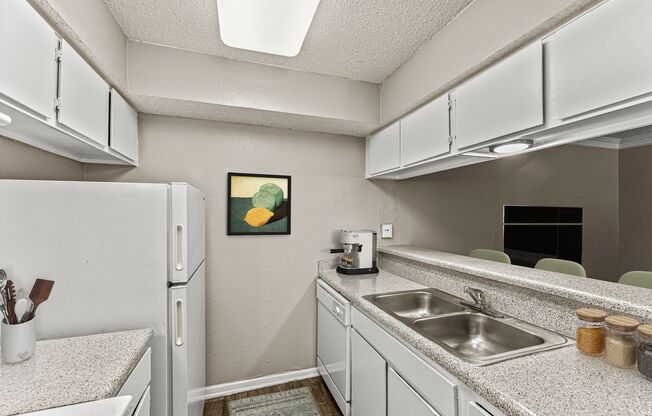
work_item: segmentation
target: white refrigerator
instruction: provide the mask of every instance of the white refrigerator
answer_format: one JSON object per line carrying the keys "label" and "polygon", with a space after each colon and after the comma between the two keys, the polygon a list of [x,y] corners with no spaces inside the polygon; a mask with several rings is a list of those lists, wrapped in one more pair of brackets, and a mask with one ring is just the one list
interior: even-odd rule
{"label": "white refrigerator", "polygon": [[203,409],[202,393],[205,383],[205,208],[203,192],[185,183],[150,184],[0,180],[0,266],[17,285],[29,289],[37,277],[54,280],[55,284],[49,300],[37,309],[37,336],[41,339],[55,338],[151,327],[155,333],[152,342],[151,414],[157,416],[201,416]]}

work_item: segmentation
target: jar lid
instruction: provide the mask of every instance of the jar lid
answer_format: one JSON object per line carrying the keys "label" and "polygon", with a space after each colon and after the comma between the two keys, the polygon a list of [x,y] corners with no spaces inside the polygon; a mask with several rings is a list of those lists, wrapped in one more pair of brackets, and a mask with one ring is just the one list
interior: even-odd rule
{"label": "jar lid", "polygon": [[605,319],[606,325],[611,328],[618,329],[626,331],[632,331],[636,329],[640,324],[638,320],[624,316],[610,316]]}
{"label": "jar lid", "polygon": [[648,324],[646,324],[638,327],[638,329],[639,333],[647,337],[652,337],[652,325]]}
{"label": "jar lid", "polygon": [[581,319],[587,321],[596,322],[600,322],[604,320],[608,315],[607,313],[603,311],[598,309],[588,308],[581,308],[576,311],[577,316]]}

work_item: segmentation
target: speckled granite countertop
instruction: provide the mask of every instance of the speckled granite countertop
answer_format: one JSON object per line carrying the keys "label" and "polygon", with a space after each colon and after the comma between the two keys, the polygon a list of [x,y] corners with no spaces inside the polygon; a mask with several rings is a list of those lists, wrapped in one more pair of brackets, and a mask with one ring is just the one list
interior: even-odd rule
{"label": "speckled granite countertop", "polygon": [[0,416],[12,415],[85,402],[109,398],[115,396],[148,347],[153,331],[149,329],[143,329],[95,335],[42,341],[37,342],[35,355],[30,359],[18,364],[0,364]]}
{"label": "speckled granite countertop", "polygon": [[572,342],[567,347],[518,358],[485,367],[476,367],[459,359],[362,298],[365,295],[421,288],[425,286],[382,270],[378,275],[354,276],[343,276],[334,271],[321,268],[318,275],[349,300],[352,304],[390,332],[428,358],[440,365],[481,396],[509,416],[652,416],[652,383],[641,378],[636,370],[620,370],[610,366],[602,360],[586,357],[576,351]]}
{"label": "speckled granite countertop", "polygon": [[639,288],[595,279],[571,278],[567,275],[477,259],[460,255],[409,246],[387,246],[378,248],[379,252],[457,271],[529,289],[620,312],[646,318],[652,320],[652,290],[643,290]]}

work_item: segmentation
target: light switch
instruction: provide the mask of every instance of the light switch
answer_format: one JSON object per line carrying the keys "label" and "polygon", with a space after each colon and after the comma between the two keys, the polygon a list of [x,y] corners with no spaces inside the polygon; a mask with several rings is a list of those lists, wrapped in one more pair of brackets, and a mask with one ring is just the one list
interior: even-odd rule
{"label": "light switch", "polygon": [[393,225],[391,224],[382,224],[381,227],[381,238],[384,239],[389,239],[393,238]]}

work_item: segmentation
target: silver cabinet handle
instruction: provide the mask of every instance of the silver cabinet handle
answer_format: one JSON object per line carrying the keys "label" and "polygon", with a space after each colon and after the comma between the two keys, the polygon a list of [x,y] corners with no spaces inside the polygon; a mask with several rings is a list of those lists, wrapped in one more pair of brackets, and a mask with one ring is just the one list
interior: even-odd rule
{"label": "silver cabinet handle", "polygon": [[175,324],[175,346],[181,346],[184,344],[183,333],[183,301],[179,299],[174,303],[176,303]]}
{"label": "silver cabinet handle", "polygon": [[183,261],[183,224],[176,224],[175,253],[175,270],[179,271],[183,270],[184,266]]}

